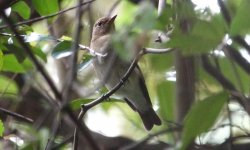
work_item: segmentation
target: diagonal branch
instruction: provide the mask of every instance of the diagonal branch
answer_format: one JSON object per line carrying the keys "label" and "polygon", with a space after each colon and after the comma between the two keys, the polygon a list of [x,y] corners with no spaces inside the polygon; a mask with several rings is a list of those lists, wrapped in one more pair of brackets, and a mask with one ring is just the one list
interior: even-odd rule
{"label": "diagonal branch", "polygon": [[[228,25],[229,27],[232,19],[230,14],[228,10],[227,9],[227,8],[222,0],[219,0],[217,1],[218,3],[223,16],[226,21]],[[248,43],[240,36],[235,36],[231,38],[233,39],[233,40],[240,45],[245,48],[248,52],[250,55],[250,45],[248,45]]]}
{"label": "diagonal branch", "polygon": [[[50,18],[51,18],[58,15],[62,14],[66,12],[82,6],[93,2],[96,0],[89,0],[91,1],[84,2],[80,4],[69,8],[64,10],[58,11],[60,12],[55,13],[45,16],[39,17],[32,19],[20,22],[16,24],[13,24],[14,27],[22,25],[36,22]],[[7,28],[10,26],[8,25],[2,25],[1,27],[0,25],[0,29]]]}
{"label": "diagonal branch", "polygon": [[119,83],[116,84],[111,90],[95,100],[87,104],[83,105],[82,104],[83,111],[84,109],[84,114],[91,108],[102,102],[107,99],[119,89],[127,80],[132,72],[136,66],[138,61],[144,54],[151,53],[157,54],[162,53],[168,53],[173,51],[175,49],[159,49],[149,48],[145,48],[141,50],[134,59],[131,64],[127,71],[121,79]]}
{"label": "diagonal branch", "polygon": [[202,55],[201,57],[203,68],[213,77],[227,90],[229,91],[232,96],[233,99],[237,100],[237,101],[245,110],[249,115],[250,113],[250,104],[248,98],[246,98],[243,94],[239,92],[233,84],[217,69],[210,63],[208,57],[206,55]]}
{"label": "diagonal branch", "polygon": [[228,53],[229,57],[230,57],[238,64],[239,64],[240,67],[246,72],[250,75],[250,63],[238,52],[240,51],[238,51],[234,48],[232,46],[226,45],[224,49],[224,52],[225,50],[227,55]]}
{"label": "diagonal branch", "polygon": [[[23,48],[26,53],[34,64],[35,66],[40,72],[47,83],[50,87],[53,92],[57,98],[61,99],[61,95],[57,88],[56,87],[52,80],[47,73],[41,64],[36,58],[32,52],[31,48],[26,44],[24,40],[20,35],[17,30],[14,26],[13,23],[6,15],[3,11],[4,10],[0,10],[0,15],[1,15],[3,19],[10,28],[15,35],[17,40]],[[56,105],[58,105],[59,104],[55,102],[57,101],[51,101]]]}
{"label": "diagonal branch", "polygon": [[9,115],[16,118],[29,123],[33,123],[34,121],[30,118],[26,117],[22,115],[8,110],[3,108],[0,108],[0,112],[5,113],[3,114]]}

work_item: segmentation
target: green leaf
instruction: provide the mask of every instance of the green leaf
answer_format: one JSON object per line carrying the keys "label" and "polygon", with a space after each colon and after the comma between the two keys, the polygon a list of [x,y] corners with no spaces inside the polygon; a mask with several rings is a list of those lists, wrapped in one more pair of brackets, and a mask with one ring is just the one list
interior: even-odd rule
{"label": "green leaf", "polygon": [[165,71],[172,67],[174,63],[174,53],[169,53],[167,54],[153,55],[149,55],[150,62],[151,62],[153,67],[152,68],[153,70],[160,71]]}
{"label": "green leaf", "polygon": [[2,70],[3,64],[3,54],[1,50],[0,51],[0,72]]}
{"label": "green leaf", "polygon": [[39,57],[46,62],[47,61],[47,57],[45,53],[41,50],[41,48],[37,46],[38,47],[32,47],[32,49],[33,53],[37,55]]}
{"label": "green leaf", "polygon": [[167,5],[167,6],[163,11],[161,15],[157,18],[157,23],[156,21],[155,28],[161,30],[162,30],[166,29],[167,25],[169,25],[171,21],[173,14],[173,8],[172,10],[171,6]]}
{"label": "green leaf", "polygon": [[30,15],[30,9],[28,5],[23,1],[19,1],[12,6],[12,10],[18,13],[21,17],[25,19],[29,19]]}
{"label": "green leaf", "polygon": [[146,1],[142,3],[136,13],[137,15],[135,17],[135,27],[139,28],[141,30],[148,30],[152,29],[155,25],[157,17],[157,12],[155,8],[152,3],[151,3],[147,1]]}
{"label": "green leaf", "polygon": [[167,81],[163,81],[165,82],[161,82],[157,87],[157,94],[159,99],[160,113],[164,120],[174,120],[174,108],[175,90],[175,82]]}
{"label": "green leaf", "polygon": [[0,94],[3,94],[3,96],[13,96],[17,95],[18,91],[18,88],[15,82],[12,80],[2,75],[0,75],[0,86],[1,84],[0,89]]}
{"label": "green leaf", "polygon": [[138,7],[138,6],[134,4],[129,1],[125,0],[126,1],[121,1],[121,5],[120,3],[121,8],[121,10],[120,8],[121,13],[119,13],[118,17],[117,17],[115,22],[117,29],[121,29],[125,27],[123,26],[129,25],[133,22],[135,13]]}
{"label": "green leaf", "polygon": [[80,99],[76,99],[70,102],[70,104],[69,104],[72,109],[72,110],[76,110],[80,109],[82,104],[86,104],[94,100],[95,99],[88,99],[78,98]]}
{"label": "green leaf", "polygon": [[57,43],[52,52],[52,56],[57,59],[68,56],[71,54],[71,51],[70,51],[72,43],[71,41],[61,41],[63,42],[59,42],[58,45]]}
{"label": "green leaf", "polygon": [[189,145],[191,141],[195,139],[195,137],[204,132],[208,130],[215,122],[224,105],[228,98],[228,95],[225,91],[218,93],[211,96],[201,101],[194,105],[188,113],[184,121],[183,137],[182,142],[181,150],[185,150],[188,145]]}
{"label": "green leaf", "polygon": [[12,54],[6,54],[8,55],[4,55],[3,60],[3,64],[2,71],[6,71],[16,73],[23,73],[28,69],[30,69],[31,64],[30,64],[31,62],[26,59],[27,60],[22,62],[24,63],[19,63],[16,57]]}
{"label": "green leaf", "polygon": [[204,20],[198,20],[195,24],[191,32],[186,34],[182,32],[177,29],[173,32],[173,36],[172,36],[167,44],[167,47],[177,48],[182,50],[185,54],[198,54],[207,52],[215,48],[220,44],[224,37],[225,33],[225,24],[221,16],[213,16],[213,18],[212,19],[208,21]]}
{"label": "green leaf", "polygon": [[230,29],[230,33],[232,36],[239,35],[246,35],[244,34],[249,33],[250,29],[250,14],[249,16],[250,1],[248,0],[242,0],[240,5],[236,13],[235,17],[233,17],[233,18]]}
{"label": "green leaf", "polygon": [[0,137],[2,137],[4,132],[4,125],[1,119],[0,120]]}
{"label": "green leaf", "polygon": [[44,15],[48,15],[59,11],[58,0],[32,0],[32,2],[35,8],[39,14],[43,16]]}

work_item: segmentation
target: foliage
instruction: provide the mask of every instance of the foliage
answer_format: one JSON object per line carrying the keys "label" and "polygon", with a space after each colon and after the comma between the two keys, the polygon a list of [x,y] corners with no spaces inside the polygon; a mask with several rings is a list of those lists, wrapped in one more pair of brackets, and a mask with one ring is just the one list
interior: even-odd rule
{"label": "foliage", "polygon": [[[132,61],[140,50],[146,47],[153,47],[161,50],[165,48],[172,48],[182,54],[184,58],[193,58],[195,69],[194,93],[195,97],[192,106],[187,112],[185,119],[177,124],[176,112],[183,112],[178,107],[176,102],[178,90],[176,74],[178,70],[175,66],[178,59],[175,52],[165,53],[145,54],[138,62],[144,75],[150,97],[162,121],[162,126],[153,128],[152,133],[161,133],[154,136],[163,135],[158,138],[163,143],[173,145],[181,141],[181,146],[177,145],[172,147],[178,149],[185,149],[195,142],[197,146],[207,144],[212,146],[221,144],[210,139],[203,138],[214,126],[216,131],[220,130],[218,126],[228,121],[227,129],[233,129],[233,126],[240,126],[247,134],[250,130],[234,120],[244,121],[240,115],[233,113],[234,109],[229,107],[236,102],[238,108],[249,118],[248,104],[250,85],[249,71],[250,65],[250,47],[248,43],[250,27],[248,12],[250,5],[249,0],[228,0],[222,1],[220,7],[225,7],[227,11],[215,13],[208,8],[204,9],[194,9],[195,6],[183,1],[166,1],[166,7],[162,14],[158,14],[158,8],[148,0],[137,4],[127,0],[119,2],[119,12],[115,22],[117,30],[112,37],[112,43],[119,56],[126,61]],[[79,51],[77,62],[86,72],[81,79],[73,82],[67,79],[72,70],[70,60],[75,42],[73,38],[76,34],[75,23],[78,16],[72,11],[53,16],[49,16],[69,7],[77,5],[76,1],[66,0],[62,1],[54,0],[35,0],[29,1],[21,0],[9,5],[11,12],[7,16],[18,32],[23,42],[13,33],[13,28],[6,26],[6,20],[1,16],[0,21],[0,107],[34,119],[33,124],[12,115],[12,119],[6,119],[7,114],[1,111],[0,130],[0,136],[4,138],[0,143],[0,150],[7,140],[11,141],[9,137],[14,136],[8,131],[17,130],[14,137],[21,137],[24,142],[21,146],[12,141],[18,148],[27,150],[35,148],[43,149],[53,143],[59,144],[67,138],[63,132],[55,133],[60,122],[66,120],[63,116],[71,116],[68,110],[79,111],[83,104],[93,103],[96,99],[107,92],[96,79],[94,71],[90,64],[94,54],[88,51]],[[101,110],[106,115],[116,116],[118,120],[125,117],[124,122],[118,122],[123,125],[119,129],[119,133],[127,136],[132,139],[139,139],[148,135],[135,112],[124,107],[125,103],[120,105],[114,102],[123,102],[121,98],[112,96],[102,105],[97,105],[86,112],[88,115],[84,121],[90,129],[92,129],[88,122],[88,117],[95,117],[94,114]],[[100,17],[99,11],[104,2],[97,2],[88,4],[92,7],[83,7],[84,16],[82,20],[83,25],[81,45],[88,45],[90,40],[89,31],[93,21]],[[70,100],[63,101],[68,86],[68,82],[72,82],[72,89],[68,90]],[[161,132],[175,127],[182,128],[177,130],[180,136],[176,138],[175,130]],[[237,136],[242,134],[239,130],[231,131],[230,135]],[[230,53],[228,46],[233,48],[238,57]],[[31,50],[32,58],[22,44],[24,44]],[[60,96],[57,95],[52,85],[59,89]],[[34,134],[36,138],[30,141],[30,134]],[[17,123],[17,127],[9,127],[13,122]],[[110,11],[105,8],[101,14],[105,16],[104,11]],[[160,37],[160,44],[154,41]],[[111,129],[116,122],[110,122]],[[226,20],[226,15],[230,16],[230,21]],[[106,129],[104,125],[100,125],[103,129],[102,133]],[[185,66],[188,72],[193,69]],[[70,128],[70,137],[74,129]],[[72,122],[64,126],[72,126]],[[196,139],[201,137],[201,143]],[[106,3],[111,6],[112,1]],[[231,137],[222,137],[230,140]]]}

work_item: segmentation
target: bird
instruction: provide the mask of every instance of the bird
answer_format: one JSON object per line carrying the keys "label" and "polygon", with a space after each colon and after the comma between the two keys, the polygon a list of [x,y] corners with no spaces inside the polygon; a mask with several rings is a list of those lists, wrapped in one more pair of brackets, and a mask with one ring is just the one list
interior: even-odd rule
{"label": "bird", "polygon": [[[122,81],[121,79],[128,69],[131,63],[126,61],[119,57],[119,56],[112,45],[111,41],[112,35],[115,31],[115,25],[114,23],[117,15],[111,16],[105,17],[99,18],[95,23],[93,27],[92,36],[90,44],[90,48],[96,52],[101,54],[104,56],[96,56],[93,61],[94,69],[100,81],[104,84],[109,91],[117,84]],[[148,91],[146,87],[145,81],[141,71],[137,63],[135,68],[130,75],[127,81],[125,81],[121,87],[114,93],[122,98],[132,109],[138,113],[145,127],[148,131],[152,129],[154,125],[161,125],[161,121],[159,117],[154,110],[150,99]]]}

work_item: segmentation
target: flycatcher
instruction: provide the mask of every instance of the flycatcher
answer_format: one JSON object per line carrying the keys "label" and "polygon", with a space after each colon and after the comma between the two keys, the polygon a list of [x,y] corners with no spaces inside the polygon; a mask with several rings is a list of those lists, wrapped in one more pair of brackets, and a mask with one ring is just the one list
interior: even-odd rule
{"label": "flycatcher", "polygon": [[[114,49],[111,44],[111,38],[112,34],[115,30],[114,22],[116,15],[112,17],[106,17],[98,19],[94,25],[92,35],[91,43],[90,48],[101,54],[107,54],[103,58],[102,56],[98,56],[94,59],[93,63],[95,71],[99,79],[110,91],[113,87],[121,81],[121,79],[128,69],[131,63],[125,61],[120,58]],[[153,110],[149,95],[146,87],[144,79],[138,64],[131,74],[128,79],[124,84],[115,94],[122,97],[128,104],[132,109],[139,113],[144,125],[147,130],[151,130],[154,125],[161,125],[161,121],[154,110]]]}

